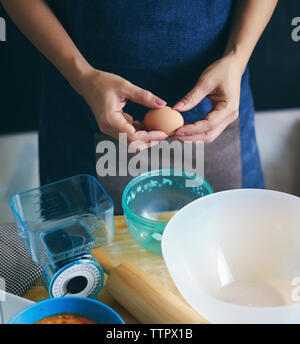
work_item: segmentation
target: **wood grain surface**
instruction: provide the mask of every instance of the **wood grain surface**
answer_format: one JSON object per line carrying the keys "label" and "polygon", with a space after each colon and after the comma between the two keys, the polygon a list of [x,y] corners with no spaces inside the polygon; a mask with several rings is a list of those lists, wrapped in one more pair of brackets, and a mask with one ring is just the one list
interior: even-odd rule
{"label": "wood grain surface", "polygon": [[[149,252],[137,244],[130,234],[128,230],[123,216],[115,216],[115,238],[113,242],[108,245],[102,247],[101,250],[114,265],[126,262],[132,262],[136,264],[153,278],[158,280],[162,283],[164,287],[172,292],[182,300],[184,300],[174,284],[168,272],[162,256],[153,254]],[[126,323],[131,324],[138,323],[138,321],[109,295],[104,284],[103,289],[99,292],[98,300],[110,306],[123,318]],[[22,296],[33,301],[39,301],[50,297],[44,288],[40,279],[39,279],[36,284]]]}

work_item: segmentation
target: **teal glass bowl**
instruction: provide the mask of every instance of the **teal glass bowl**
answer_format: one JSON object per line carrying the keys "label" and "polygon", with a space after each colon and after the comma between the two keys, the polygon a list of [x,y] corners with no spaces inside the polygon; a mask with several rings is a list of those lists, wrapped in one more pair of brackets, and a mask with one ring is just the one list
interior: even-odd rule
{"label": "teal glass bowl", "polygon": [[170,169],[162,169],[147,172],[140,175],[133,179],[126,187],[123,193],[122,200],[122,205],[127,226],[131,234],[137,242],[140,245],[149,251],[156,254],[161,254],[161,240],[164,228],[175,213],[191,202],[214,192],[208,182],[195,173],[182,170]]}

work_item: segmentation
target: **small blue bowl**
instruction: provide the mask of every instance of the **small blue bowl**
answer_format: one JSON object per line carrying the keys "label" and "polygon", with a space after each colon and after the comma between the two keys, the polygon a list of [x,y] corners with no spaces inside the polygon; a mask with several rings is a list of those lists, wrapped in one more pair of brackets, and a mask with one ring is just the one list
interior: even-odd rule
{"label": "small blue bowl", "polygon": [[[161,254],[161,240],[164,228],[173,215],[187,204],[198,199],[214,192],[208,182],[195,173],[177,169],[161,169],[159,170],[153,170],[142,174],[132,180],[126,187],[123,193],[122,200],[122,205],[127,226],[134,239],[143,247],[149,251],[156,254]],[[183,232],[187,229],[183,228]]]}
{"label": "small blue bowl", "polygon": [[92,299],[80,297],[61,297],[57,298],[53,298],[44,300],[36,303],[14,316],[9,322],[9,324],[32,324],[46,317],[63,313],[70,313],[86,317],[94,321],[99,324],[124,324],[124,322],[120,316],[112,309],[106,305],[98,301]]}

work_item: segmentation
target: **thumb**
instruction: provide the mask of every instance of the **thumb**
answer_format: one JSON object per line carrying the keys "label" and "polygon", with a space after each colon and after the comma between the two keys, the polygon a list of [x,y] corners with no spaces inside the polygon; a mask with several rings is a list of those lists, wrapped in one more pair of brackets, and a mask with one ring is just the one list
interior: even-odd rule
{"label": "thumb", "polygon": [[142,105],[146,107],[154,109],[158,109],[166,105],[167,103],[165,101],[151,93],[151,92],[134,85],[130,83],[129,82],[124,92],[124,96],[135,103]]}
{"label": "thumb", "polygon": [[177,103],[173,106],[174,111],[175,110],[182,111],[187,111],[193,108],[197,105],[208,95],[213,91],[213,88],[209,86],[204,78],[200,78],[194,88],[188,93]]}

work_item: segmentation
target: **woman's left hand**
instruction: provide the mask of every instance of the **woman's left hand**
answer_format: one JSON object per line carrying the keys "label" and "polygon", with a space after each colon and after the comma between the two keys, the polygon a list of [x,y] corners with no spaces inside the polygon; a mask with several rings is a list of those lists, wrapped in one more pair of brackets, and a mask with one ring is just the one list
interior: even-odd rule
{"label": "woman's left hand", "polygon": [[238,118],[239,114],[240,90],[243,71],[234,55],[227,55],[213,63],[203,72],[195,86],[191,91],[176,104],[172,108],[182,112],[187,111],[193,108],[201,102],[206,97],[210,99],[212,104],[212,109],[207,115],[205,119],[198,121],[194,123],[185,125],[177,130],[173,138],[183,141],[190,141],[195,142],[200,141],[205,143],[209,143],[215,140],[223,131],[227,126]]}

